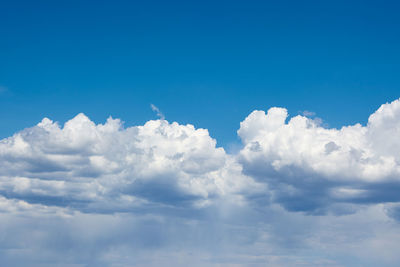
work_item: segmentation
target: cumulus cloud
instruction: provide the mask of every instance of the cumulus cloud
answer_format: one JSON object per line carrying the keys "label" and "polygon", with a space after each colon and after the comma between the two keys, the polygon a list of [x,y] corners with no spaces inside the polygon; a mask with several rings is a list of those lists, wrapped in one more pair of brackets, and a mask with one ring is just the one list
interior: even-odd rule
{"label": "cumulus cloud", "polygon": [[251,187],[252,181],[241,173],[241,166],[236,163],[232,157],[227,155],[223,148],[217,148],[215,140],[211,138],[206,129],[196,129],[191,125],[181,125],[163,120],[150,121],[143,125],[124,129],[120,120],[109,118],[105,124],[96,125],[82,113],[61,126],[46,118],[36,126],[22,131],[9,138],[0,141],[0,191],[3,196],[14,199],[20,199],[28,202],[70,207],[88,212],[95,211],[116,211],[140,208],[147,205],[160,204],[170,206],[178,206],[199,207],[210,204],[216,197],[238,193]]}
{"label": "cumulus cloud", "polygon": [[299,210],[317,212],[327,206],[335,207],[343,203],[371,203],[394,202],[400,201],[400,197],[397,192],[400,188],[400,101],[396,100],[389,104],[382,105],[377,111],[370,116],[366,127],[358,124],[337,129],[329,129],[321,127],[318,123],[307,117],[298,115],[288,120],[288,111],[283,108],[270,108],[267,113],[263,111],[254,111],[242,122],[238,133],[245,147],[240,151],[239,158],[244,168],[245,173],[268,185],[274,191],[274,200],[283,205],[290,210]]}
{"label": "cumulus cloud", "polygon": [[266,111],[253,111],[241,124],[238,132],[244,147],[235,154],[227,154],[205,130],[163,119],[149,121],[143,125],[127,127],[118,119],[109,118],[104,124],[96,124],[82,113],[61,125],[46,118],[35,126],[21,131],[8,138],[0,140],[0,221],[0,262],[8,266],[58,266],[233,266],[348,266],[354,263],[364,266],[396,266],[399,260],[397,240],[400,236],[400,180],[400,100],[382,106],[370,116],[367,126],[358,124],[337,129],[322,127],[319,120],[300,115],[289,119],[287,109],[274,107]]}

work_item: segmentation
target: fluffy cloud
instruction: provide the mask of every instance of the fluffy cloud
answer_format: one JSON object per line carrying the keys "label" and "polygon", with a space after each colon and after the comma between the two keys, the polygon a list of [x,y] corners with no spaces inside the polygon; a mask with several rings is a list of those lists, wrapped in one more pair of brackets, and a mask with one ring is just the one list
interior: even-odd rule
{"label": "fluffy cloud", "polygon": [[288,120],[288,111],[282,108],[270,108],[268,112],[254,111],[242,122],[238,133],[243,142],[243,148],[236,154],[227,154],[209,135],[207,130],[160,120],[150,121],[143,125],[125,128],[120,120],[109,118],[106,123],[97,125],[81,113],[62,126],[46,118],[36,126],[26,129],[0,141],[0,263],[9,266],[242,266],[397,266],[400,259],[398,253],[400,196],[400,153],[400,100],[382,106],[371,116],[366,127],[358,124],[338,129],[323,128],[319,119],[297,116]]}
{"label": "fluffy cloud", "polygon": [[364,126],[358,124],[337,129],[327,129],[312,119],[300,115],[292,118],[287,122],[288,114],[285,108],[270,108],[266,115],[264,111],[254,111],[242,122],[238,133],[243,142],[244,147],[240,152],[239,158],[244,168],[245,173],[268,185],[273,192],[274,200],[282,204],[289,210],[300,210],[312,212],[321,212],[327,206],[332,206],[333,210],[343,210],[343,203],[371,203],[394,202],[400,201],[399,190],[400,186],[400,100],[383,105],[369,117],[368,124]]}
{"label": "fluffy cloud", "polygon": [[250,189],[253,180],[241,174],[241,168],[232,157],[227,155],[223,148],[216,148],[216,143],[204,129],[196,129],[191,125],[171,124],[164,120],[149,121],[144,125],[124,129],[119,120],[109,118],[105,124],[96,125],[83,114],[79,114],[62,127],[46,118],[36,126],[22,131],[9,138],[0,141],[0,193],[10,199],[19,199],[32,203],[69,207],[88,212],[114,212],[156,205],[198,207],[211,204],[213,199],[227,195],[232,195]]}

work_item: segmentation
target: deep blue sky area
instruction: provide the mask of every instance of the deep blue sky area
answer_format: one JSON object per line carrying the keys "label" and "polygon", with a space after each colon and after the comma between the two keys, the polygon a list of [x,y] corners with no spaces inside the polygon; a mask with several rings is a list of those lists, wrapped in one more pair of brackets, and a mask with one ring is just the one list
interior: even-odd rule
{"label": "deep blue sky area", "polygon": [[160,108],[167,120],[193,124],[197,127],[207,128],[220,145],[226,146],[237,141],[236,132],[240,123],[251,111],[276,106],[287,107],[291,116],[305,110],[314,112],[332,128],[359,122],[365,124],[369,115],[382,104],[400,97],[400,2],[396,1],[17,1],[0,1],[0,138],[6,137],[21,129],[35,125],[45,116],[63,123],[82,111],[96,122],[104,122],[109,115],[123,120],[127,126],[136,125],[157,117],[150,108],[150,102]]}

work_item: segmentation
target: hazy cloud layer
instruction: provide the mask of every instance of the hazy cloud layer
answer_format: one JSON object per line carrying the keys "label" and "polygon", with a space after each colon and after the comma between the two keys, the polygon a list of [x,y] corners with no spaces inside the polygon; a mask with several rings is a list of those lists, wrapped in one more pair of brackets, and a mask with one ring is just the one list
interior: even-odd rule
{"label": "hazy cloud layer", "polygon": [[287,110],[280,108],[252,112],[241,124],[238,132],[244,147],[236,154],[232,155],[219,148],[206,130],[167,121],[163,119],[148,121],[145,125],[125,128],[120,120],[109,118],[106,123],[97,125],[81,113],[62,126],[46,118],[36,126],[26,129],[0,141],[0,262],[8,266],[69,266],[192,266],[375,266],[395,266],[399,259],[397,242],[400,234],[400,100],[382,106],[370,116],[366,127],[358,124],[337,129],[323,128],[320,121],[303,116],[288,117]]}

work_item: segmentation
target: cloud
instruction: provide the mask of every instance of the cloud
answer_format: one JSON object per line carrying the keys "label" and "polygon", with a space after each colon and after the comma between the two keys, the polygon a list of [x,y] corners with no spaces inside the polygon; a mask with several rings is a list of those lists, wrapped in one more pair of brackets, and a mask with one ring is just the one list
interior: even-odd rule
{"label": "cloud", "polygon": [[0,259],[3,264],[9,266],[55,266],[186,266],[289,266],[350,266],[356,263],[363,266],[396,266],[399,260],[398,250],[399,226],[387,217],[381,205],[374,205],[351,215],[337,216],[307,216],[301,213],[288,212],[276,206],[271,206],[261,211],[242,207],[226,207],[222,210],[210,210],[207,215],[196,219],[176,216],[172,214],[133,214],[129,213],[103,214],[74,212],[70,214],[56,214],[39,207],[34,208],[35,213],[0,213],[2,241],[0,245]]}
{"label": "cloud", "polygon": [[8,266],[188,266],[341,266],[396,266],[400,259],[398,253],[398,241],[400,237],[399,162],[400,101],[395,101],[384,105],[371,115],[366,126],[358,124],[337,129],[324,128],[315,120],[302,116],[289,117],[286,109],[280,108],[252,112],[241,124],[238,134],[244,147],[235,154],[227,154],[205,130],[161,119],[149,121],[142,125],[125,128],[120,120],[110,118],[103,124],[96,124],[82,113],[62,125],[45,118],[35,126],[21,131],[8,138],[0,140],[0,221],[0,262]]}
{"label": "cloud", "polygon": [[346,203],[372,203],[395,202],[400,201],[400,196],[396,193],[400,188],[400,137],[400,101],[396,100],[389,104],[382,105],[377,111],[370,116],[366,127],[358,124],[337,129],[328,129],[322,127],[312,119],[299,115],[289,119],[287,110],[283,108],[272,108],[268,110],[267,114],[263,111],[254,111],[242,122],[238,133],[242,140],[244,145],[238,156],[246,174],[254,178],[259,182],[266,183],[273,192],[274,200],[290,210],[297,211],[322,212],[326,207]]}
{"label": "cloud", "polygon": [[0,141],[0,193],[7,198],[23,200],[32,203],[69,207],[86,212],[115,212],[157,205],[164,205],[174,207],[199,207],[210,204],[214,199],[246,190],[252,186],[252,180],[241,173],[241,166],[236,163],[232,157],[226,154],[223,148],[217,148],[215,142],[204,129],[196,129],[191,125],[181,125],[163,120],[148,121],[145,125],[124,129],[120,120],[109,118],[105,124],[96,125],[82,113],[64,124],[62,128],[56,123],[46,118],[36,126],[22,131],[9,138]]}
{"label": "cloud", "polygon": [[152,111],[154,111],[161,120],[164,120],[165,118],[164,114],[160,111],[158,107],[153,104],[150,104],[150,108],[151,106]]}
{"label": "cloud", "polygon": [[305,110],[301,112],[303,116],[308,117],[312,117],[316,115],[316,113],[312,111]]}

